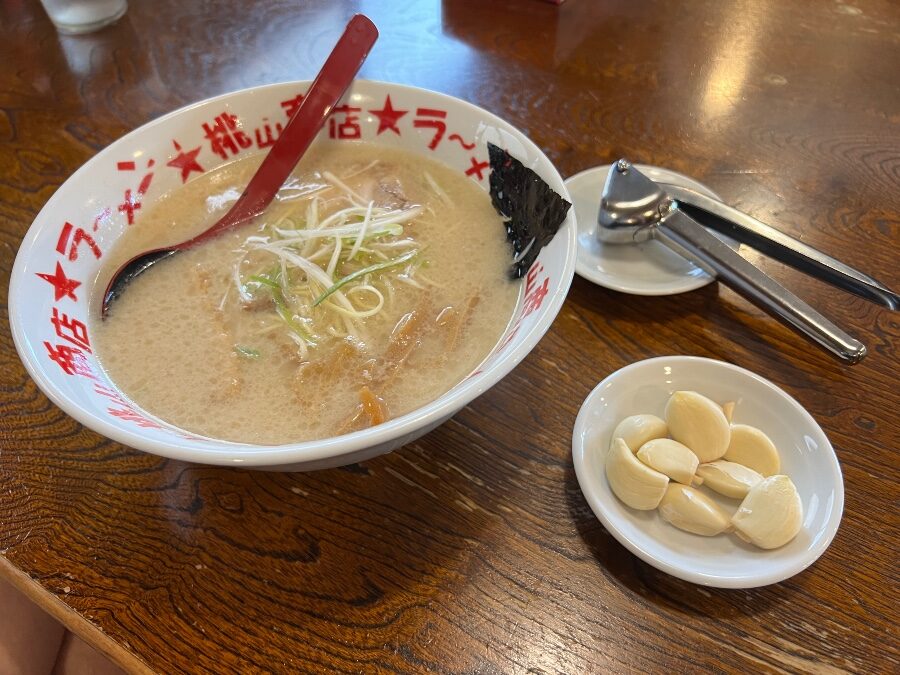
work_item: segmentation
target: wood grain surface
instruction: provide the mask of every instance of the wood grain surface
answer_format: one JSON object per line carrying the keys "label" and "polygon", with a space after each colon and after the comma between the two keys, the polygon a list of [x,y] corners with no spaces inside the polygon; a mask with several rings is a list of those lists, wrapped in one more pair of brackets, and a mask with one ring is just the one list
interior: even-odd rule
{"label": "wood grain surface", "polygon": [[[182,104],[242,87],[313,76],[352,12],[368,12],[382,32],[361,76],[432,88],[479,104],[522,128],[566,175],[622,156],[691,174],[746,211],[900,288],[900,5],[888,0],[714,0],[698,1],[568,0],[560,7],[534,0],[426,2],[135,0],[119,24],[85,37],[59,37],[36,0],[0,0],[0,494],[0,573],[128,669],[164,672],[329,672],[554,673],[669,671],[900,672],[898,566],[899,316],[766,261],[758,263],[867,344],[871,354],[861,365],[845,368],[725,288],[712,285],[673,300],[622,295],[577,279],[557,321],[536,349],[504,380],[431,434],[389,455],[359,465],[308,474],[279,474],[195,466],[142,454],[87,430],[53,406],[25,373],[11,342],[5,298],[14,255],[32,219],[58,186],[87,159],[129,130]],[[635,559],[602,528],[581,496],[570,457],[571,430],[582,399],[601,378],[636,359],[675,353],[707,356],[732,362],[768,377],[798,399],[820,423],[836,448],[844,474],[847,507],[834,543],[815,565],[784,583],[744,592],[705,589],[674,579]]]}

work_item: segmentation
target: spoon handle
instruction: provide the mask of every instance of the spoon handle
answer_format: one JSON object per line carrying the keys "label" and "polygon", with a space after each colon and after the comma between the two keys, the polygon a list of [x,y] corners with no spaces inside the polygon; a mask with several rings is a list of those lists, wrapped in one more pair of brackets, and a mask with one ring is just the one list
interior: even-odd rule
{"label": "spoon handle", "polygon": [[866,349],[864,345],[841,329],[798,297],[762,272],[678,208],[673,208],[662,219],[654,231],[654,236],[668,247],[700,265],[704,270],[716,276],[722,282],[843,360],[854,364],[865,356]]}
{"label": "spoon handle", "polygon": [[212,237],[221,231],[259,215],[269,205],[350,85],[378,36],[377,28],[365,15],[357,14],[352,18],[314,81],[304,96],[300,105],[285,127],[242,194],[229,211],[213,227],[177,247],[186,248]]}

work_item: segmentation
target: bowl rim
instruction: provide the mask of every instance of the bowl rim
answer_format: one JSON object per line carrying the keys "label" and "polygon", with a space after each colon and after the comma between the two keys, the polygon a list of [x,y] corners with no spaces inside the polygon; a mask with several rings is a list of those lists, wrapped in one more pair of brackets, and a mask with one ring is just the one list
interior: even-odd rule
{"label": "bowl rim", "polygon": [[[167,442],[151,439],[137,431],[117,426],[83,408],[64,393],[37,365],[37,360],[19,319],[26,300],[20,290],[25,268],[43,228],[34,225],[56,207],[63,187],[75,178],[93,171],[113,148],[139,134],[163,125],[173,118],[195,109],[251,92],[295,86],[309,86],[313,80],[289,80],[243,88],[193,102],[149,121],[117,139],[92,156],[64,180],[33,219],[19,247],[11,273],[8,299],[9,321],[16,350],[29,375],[53,403],[78,422],[113,441],[162,457],[211,465],[231,465],[269,467],[332,460],[399,439],[424,427],[439,424],[500,381],[529,354],[548,330],[561,309],[574,277],[577,242],[574,207],[570,209],[560,229],[566,236],[565,257],[558,290],[547,298],[535,324],[527,331],[523,331],[508,353],[489,368],[462,381],[436,399],[406,414],[374,427],[324,439],[275,445],[266,445],[220,440],[196,434],[203,441],[221,444],[221,449],[188,447],[188,439]],[[387,87],[412,94],[425,93],[514,130],[523,146],[535,156],[544,158],[558,178],[562,197],[572,203],[562,175],[545,153],[519,128],[492,112],[462,99],[440,92],[410,85],[358,78],[354,82],[346,95],[353,95],[355,87]],[[137,406],[152,419],[160,418]]]}
{"label": "bowl rim", "polygon": [[[734,589],[759,587],[780,582],[796,575],[814,563],[830,545],[837,533],[843,514],[845,489],[839,461],[832,445],[824,431],[808,411],[791,395],[769,380],[747,369],[719,359],[685,355],[667,355],[640,360],[622,367],[603,378],[585,398],[573,426],[572,457],[579,486],[594,515],[614,538],[628,550],[646,563],[672,576],[703,586]],[[670,562],[631,540],[618,526],[619,518],[609,517],[594,488],[601,480],[588,474],[587,450],[582,440],[587,427],[593,400],[609,381],[626,376],[629,371],[650,366],[655,363],[672,363],[673,361],[688,363],[705,363],[748,377],[769,390],[788,404],[818,437],[828,459],[823,471],[830,471],[834,492],[834,505],[825,526],[825,535],[812,542],[803,554],[791,559],[784,565],[773,570],[763,566],[764,572],[729,576],[695,572]]]}

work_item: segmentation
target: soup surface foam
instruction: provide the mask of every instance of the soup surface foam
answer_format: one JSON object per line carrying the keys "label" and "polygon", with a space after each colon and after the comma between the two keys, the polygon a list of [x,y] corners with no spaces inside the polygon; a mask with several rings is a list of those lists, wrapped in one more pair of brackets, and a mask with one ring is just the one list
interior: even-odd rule
{"label": "soup surface foam", "polygon": [[[264,444],[280,444],[333,437],[408,413],[439,397],[475,370],[501,338],[516,305],[521,285],[506,278],[510,255],[502,221],[493,208],[488,194],[463,175],[433,160],[398,149],[347,142],[317,144],[305,156],[266,213],[250,223],[156,264],[131,282],[123,295],[112,304],[108,317],[91,325],[96,353],[112,380],[141,408],[160,419],[197,434],[223,440]],[[234,203],[261,160],[258,154],[209,172],[165,196],[137,220],[113,250],[95,285],[93,303],[96,308],[112,273],[129,258],[151,248],[184,241],[206,229]],[[303,231],[323,224],[343,234],[331,236]],[[303,271],[312,263],[327,277]]]}

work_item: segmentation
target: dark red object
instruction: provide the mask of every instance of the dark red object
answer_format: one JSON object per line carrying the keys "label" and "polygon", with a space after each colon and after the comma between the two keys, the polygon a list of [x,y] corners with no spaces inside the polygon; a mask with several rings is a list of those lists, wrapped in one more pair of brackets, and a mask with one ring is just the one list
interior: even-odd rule
{"label": "dark red object", "polygon": [[129,281],[158,261],[215,236],[226,230],[248,221],[265,210],[318,133],[354,78],[378,36],[377,28],[365,15],[357,14],[350,21],[341,37],[278,139],[271,149],[240,197],[226,214],[206,231],[183,243],[146,252],[132,259],[122,266],[112,278],[105,292],[101,312],[104,317],[111,302],[121,294]]}

